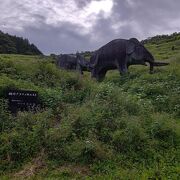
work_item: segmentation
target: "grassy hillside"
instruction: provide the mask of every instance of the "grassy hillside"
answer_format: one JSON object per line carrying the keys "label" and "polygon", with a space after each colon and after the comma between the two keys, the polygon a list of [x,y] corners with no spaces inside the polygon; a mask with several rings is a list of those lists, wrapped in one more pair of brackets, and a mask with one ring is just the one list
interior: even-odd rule
{"label": "grassy hillside", "polygon": [[[156,58],[170,63],[168,67],[155,68],[155,73],[151,75],[147,67],[139,66],[132,66],[129,70],[129,74],[120,77],[117,71],[109,71],[106,78],[102,83],[98,83],[91,79],[89,72],[82,77],[75,72],[69,72],[57,69],[51,57],[39,56],[0,55],[0,171],[0,179],[23,179],[27,177],[38,179],[48,178],[51,179],[77,179],[86,177],[88,179],[113,179],[117,178],[124,179],[178,179],[180,174],[180,80],[180,46],[178,39],[171,42],[165,42],[158,44],[150,43],[146,44],[147,48],[154,54]],[[12,117],[7,110],[6,102],[4,98],[4,91],[9,88],[35,90],[39,92],[39,97],[44,107],[35,114],[29,112],[19,113],[17,117]],[[176,44],[175,50],[171,50],[174,44]]]}
{"label": "grassy hillside", "polygon": [[168,35],[157,36],[153,37],[148,40],[145,40],[144,42],[151,51],[154,55],[155,54],[157,59],[168,59],[172,57],[174,57],[174,55],[179,53],[180,51],[180,33],[175,33],[173,34],[168,36]]}

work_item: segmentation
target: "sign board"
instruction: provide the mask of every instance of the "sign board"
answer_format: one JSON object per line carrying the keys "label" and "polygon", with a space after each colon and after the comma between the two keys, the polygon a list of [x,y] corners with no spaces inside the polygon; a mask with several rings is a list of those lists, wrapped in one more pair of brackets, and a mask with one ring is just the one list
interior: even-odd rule
{"label": "sign board", "polygon": [[20,110],[21,111],[36,110],[36,108],[38,104],[38,93],[35,91],[18,90],[9,90],[5,93],[7,93],[7,99],[8,97],[10,111],[13,113],[15,113]]}

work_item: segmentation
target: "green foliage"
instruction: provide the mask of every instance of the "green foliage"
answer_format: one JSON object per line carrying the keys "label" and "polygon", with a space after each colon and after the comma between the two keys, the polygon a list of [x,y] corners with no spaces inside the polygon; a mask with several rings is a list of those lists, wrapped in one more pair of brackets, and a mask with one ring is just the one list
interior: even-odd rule
{"label": "green foliage", "polygon": [[[180,126],[179,122],[180,112],[180,103],[179,99],[180,91],[180,66],[179,62],[180,58],[178,51],[179,46],[177,40],[166,43],[155,44],[151,43],[145,44],[156,57],[164,58],[166,56],[172,56],[172,53],[166,50],[176,44],[172,57],[166,61],[170,61],[170,65],[166,67],[156,68],[153,75],[148,74],[147,67],[130,67],[130,73],[124,76],[119,76],[119,73],[115,71],[108,73],[106,78],[102,83],[98,83],[91,79],[88,72],[82,78],[75,72],[70,72],[58,69],[55,65],[52,57],[37,56],[0,55],[0,167],[1,177],[12,179],[19,169],[23,171],[29,163],[33,166],[27,168],[32,170],[36,167],[32,178],[42,179],[45,178],[62,178],[113,179],[117,178],[126,179],[178,179],[180,156]],[[23,112],[14,117],[8,112],[7,105],[5,98],[5,91],[10,88],[17,89],[33,90],[38,91],[40,100],[42,107],[37,113]],[[45,167],[37,167],[41,162],[33,164],[34,160],[41,157],[45,163]],[[78,166],[85,166],[88,171],[83,170]],[[6,174],[11,171],[7,176],[2,173]],[[22,174],[22,178],[27,177]]]}
{"label": "green foliage", "polygon": [[5,130],[11,129],[12,125],[13,124],[11,120],[12,120],[9,111],[8,113],[7,102],[5,100],[1,99],[0,100],[0,132],[7,131]]}
{"label": "green foliage", "polygon": [[29,39],[24,39],[20,37],[12,36],[6,33],[6,34],[1,31],[0,32],[0,54],[18,54],[35,55],[39,55],[43,53],[33,44],[30,44],[28,40]]}

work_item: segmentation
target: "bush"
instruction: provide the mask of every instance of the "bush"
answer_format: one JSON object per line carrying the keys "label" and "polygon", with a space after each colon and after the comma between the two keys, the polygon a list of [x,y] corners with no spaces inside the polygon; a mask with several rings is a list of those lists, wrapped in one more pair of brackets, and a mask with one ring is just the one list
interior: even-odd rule
{"label": "bush", "polygon": [[[149,75],[147,70],[143,67],[132,67],[129,74],[125,76],[119,76],[119,73],[110,72],[107,77],[102,83],[98,83],[90,79],[87,72],[82,78],[74,72],[68,72],[59,69],[52,63],[52,59],[43,57],[17,56],[1,55],[2,60],[0,64],[0,98],[2,99],[0,103],[0,170],[5,172],[15,170],[38,156],[40,152],[44,152],[45,163],[47,163],[47,169],[56,168],[59,173],[59,165],[76,164],[82,164],[88,167],[90,166],[92,171],[98,173],[104,173],[106,179],[120,176],[119,170],[124,176],[131,178],[135,176],[142,178],[162,178],[167,176],[174,177],[178,170],[179,145],[180,139],[179,132],[179,84],[178,57],[172,61],[172,66],[162,69],[156,69],[155,74]],[[20,112],[15,118],[9,114],[6,101],[4,98],[7,89],[16,89],[33,90],[38,91],[41,108],[35,114],[31,112]],[[46,178],[46,172],[42,173]],[[164,50],[162,55],[165,55]]]}
{"label": "bush", "polygon": [[0,133],[11,129],[13,126],[13,120],[8,110],[7,102],[3,99],[0,99]]}
{"label": "bush", "polygon": [[9,124],[11,128],[9,128],[3,131],[0,135],[0,156],[1,162],[0,169],[2,170],[8,168],[10,166],[18,166],[20,165],[26,160],[33,157],[40,152],[43,147],[44,149],[44,143],[45,145],[47,131],[50,127],[52,123],[48,114],[48,112],[45,112],[41,113],[34,114],[28,113],[20,113],[17,117],[13,119],[11,117],[11,123],[9,120]]}

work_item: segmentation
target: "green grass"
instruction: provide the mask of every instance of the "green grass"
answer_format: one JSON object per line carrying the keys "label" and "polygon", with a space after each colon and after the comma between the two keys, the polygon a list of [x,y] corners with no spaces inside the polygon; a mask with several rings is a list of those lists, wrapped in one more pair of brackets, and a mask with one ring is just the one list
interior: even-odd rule
{"label": "green grass", "polygon": [[[180,35],[175,41],[173,38],[168,40],[161,40],[159,41],[155,44],[146,44],[146,47],[151,51],[154,56],[155,54],[155,59],[160,59],[165,60],[172,57],[173,55],[173,57],[178,54],[179,54],[180,50]],[[172,48],[174,45],[174,50],[172,50]]]}
{"label": "green grass", "polygon": [[[155,74],[149,74],[148,67],[140,66],[132,66],[129,70],[129,74],[121,77],[117,71],[109,71],[103,83],[98,83],[90,78],[90,74],[86,72],[83,77],[79,76],[76,72],[69,72],[57,69],[53,60],[49,57],[40,56],[0,55],[0,171],[0,179],[23,179],[27,177],[37,179],[81,179],[79,178],[93,179],[178,179],[180,174],[180,72],[180,44],[178,38],[176,41],[164,42],[157,44],[147,44],[148,49],[155,55],[155,58],[163,61],[170,62],[170,66],[155,68]],[[40,100],[43,105],[43,109],[39,109],[38,113],[34,114],[30,112],[19,113],[17,117],[13,117],[9,114],[4,96],[5,91],[9,88],[33,90],[38,91]],[[171,48],[175,43],[175,50],[172,52]]]}

